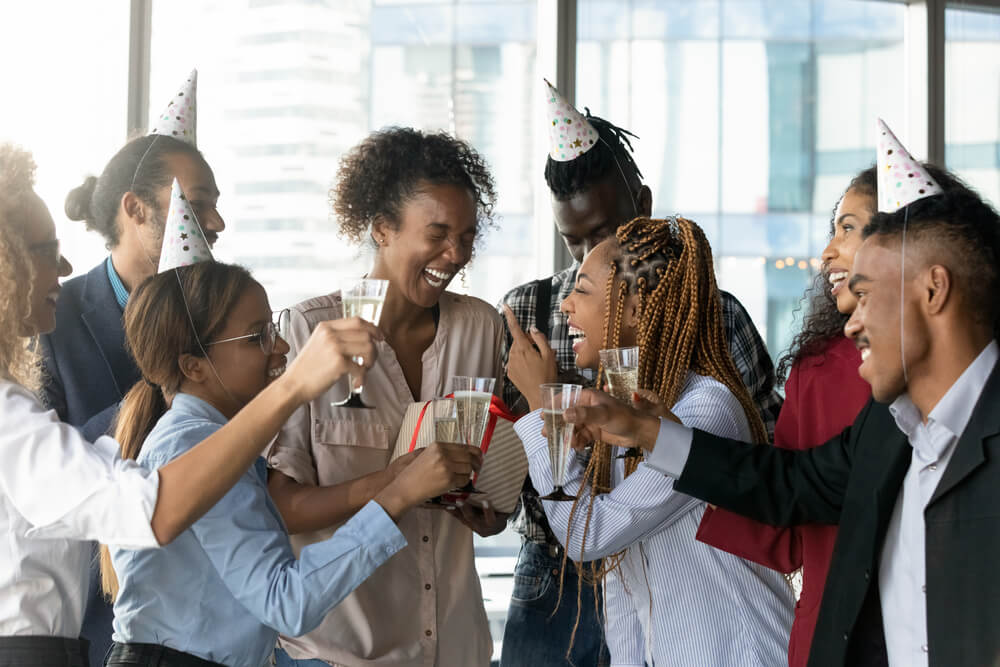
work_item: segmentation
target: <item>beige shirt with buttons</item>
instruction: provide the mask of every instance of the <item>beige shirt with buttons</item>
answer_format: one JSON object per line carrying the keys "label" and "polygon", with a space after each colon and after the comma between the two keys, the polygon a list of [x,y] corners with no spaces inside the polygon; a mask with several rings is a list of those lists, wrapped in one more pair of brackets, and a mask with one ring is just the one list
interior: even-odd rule
{"label": "beige shirt with buttons", "polygon": [[[475,667],[489,665],[492,644],[474,559],[471,531],[445,511],[414,508],[401,517],[399,528],[409,543],[328,614],[317,629],[299,638],[281,637],[278,644],[296,659],[319,659],[347,667],[395,665]],[[445,292],[440,299],[440,319],[434,340],[423,354],[420,396],[413,397],[391,346],[379,342],[379,359],[364,380],[363,400],[375,410],[333,407],[331,403],[346,399],[348,387],[346,379],[295,412],[266,453],[269,465],[301,483],[326,486],[341,483],[386,468],[406,408],[411,402],[443,396],[451,390],[450,379],[456,375],[502,378],[501,355],[503,330],[498,313],[482,300]],[[319,322],[341,317],[340,295],[332,294],[307,300],[292,309],[289,338],[291,360]],[[296,554],[305,545],[328,538],[335,526],[320,532],[291,536]]]}

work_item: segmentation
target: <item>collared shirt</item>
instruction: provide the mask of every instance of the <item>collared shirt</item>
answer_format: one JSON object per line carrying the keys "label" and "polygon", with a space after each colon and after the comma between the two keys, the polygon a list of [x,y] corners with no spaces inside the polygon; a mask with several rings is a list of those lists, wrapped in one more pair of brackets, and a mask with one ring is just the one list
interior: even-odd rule
{"label": "collared shirt", "polygon": [[995,341],[991,341],[948,390],[929,413],[926,422],[908,395],[904,393],[889,406],[898,428],[907,436],[913,450],[913,455],[889,523],[882,549],[879,570],[879,588],[887,649],[890,665],[911,666],[929,665],[926,598],[926,548],[924,512],[952,456],[960,436],[964,432],[984,386],[997,361],[1000,351]]}
{"label": "collared shirt", "polygon": [[[372,667],[390,665],[483,667],[489,663],[492,643],[475,566],[471,531],[447,512],[416,508],[403,515],[398,524],[409,545],[340,603],[314,632],[295,638],[282,636],[280,644],[294,659],[317,658],[339,665]],[[503,329],[497,311],[481,300],[445,292],[439,300],[440,317],[435,338],[421,356],[422,372],[419,396],[413,396],[393,349],[385,341],[378,343],[378,359],[364,379],[363,401],[376,409],[341,408],[331,403],[345,400],[348,390],[346,379],[294,413],[268,451],[269,465],[305,485],[336,485],[386,468],[405,412],[410,403],[447,395],[454,375],[499,377]],[[319,322],[341,317],[340,296],[333,294],[310,299],[292,309],[289,342],[292,358]],[[332,529],[291,537],[296,550],[329,535]]]}
{"label": "collared shirt", "polygon": [[112,438],[102,437],[92,444],[84,439],[75,428],[61,422],[54,411],[43,408],[35,396],[20,385],[0,379],[0,409],[3,413],[0,447],[0,530],[5,537],[0,543],[0,636],[33,635],[79,638],[87,593],[89,565],[92,554],[92,540],[144,549],[158,546],[150,525],[158,490],[158,475],[117,457],[118,445]]}
{"label": "collared shirt", "polygon": [[[565,489],[571,495],[581,495],[578,511],[571,518],[572,502],[542,501],[548,520],[573,560],[588,561],[626,551],[620,569],[605,578],[606,636],[614,667],[651,665],[768,666],[784,663],[795,601],[792,590],[780,573],[702,544],[694,539],[706,504],[673,490],[673,481],[643,463],[626,478],[623,460],[615,460],[611,492],[595,496],[588,524],[589,487],[583,484],[583,469],[576,458],[570,454]],[[673,411],[684,423],[727,437],[750,439],[751,432],[739,401],[717,380],[690,373]],[[531,478],[536,488],[548,491],[553,485],[546,438],[541,435],[541,415],[537,410],[514,424],[527,450]]]}
{"label": "collared shirt", "polygon": [[[782,400],[775,388],[775,376],[774,367],[765,345],[748,314],[738,300],[730,294],[720,290],[723,321],[730,350],[737,368],[755,403],[771,440]],[[588,382],[593,382],[593,371],[577,369],[568,328],[568,316],[560,310],[561,303],[573,289],[580,264],[575,262],[571,267],[551,277],[551,302],[548,333],[549,343],[555,352],[558,366],[563,376],[580,375]],[[557,546],[558,542],[549,528],[537,494],[530,484],[526,484],[510,525],[526,539],[541,544]],[[535,322],[536,298],[536,284],[532,282],[513,288],[503,299],[500,306],[509,305],[523,330],[527,331]],[[505,378],[502,398],[512,409],[519,401],[520,395],[513,383]],[[505,338],[502,361],[506,363],[510,342],[509,333]]]}
{"label": "collared shirt", "polygon": [[[315,627],[332,607],[407,543],[383,509],[372,500],[328,539],[303,549],[296,560],[281,517],[268,492],[266,463],[260,457],[227,494],[200,519],[163,549],[141,552],[116,548],[110,550],[121,588],[115,604],[114,641],[159,644],[232,667],[261,667],[271,654],[280,630],[298,635]],[[146,439],[137,461],[154,470],[178,457],[220,429],[228,421],[217,409],[195,397],[179,393]]]}
{"label": "collared shirt", "polygon": [[114,268],[111,256],[109,256],[106,261],[107,272],[109,281],[111,285],[116,301],[120,308],[124,311],[130,295],[115,268]]}

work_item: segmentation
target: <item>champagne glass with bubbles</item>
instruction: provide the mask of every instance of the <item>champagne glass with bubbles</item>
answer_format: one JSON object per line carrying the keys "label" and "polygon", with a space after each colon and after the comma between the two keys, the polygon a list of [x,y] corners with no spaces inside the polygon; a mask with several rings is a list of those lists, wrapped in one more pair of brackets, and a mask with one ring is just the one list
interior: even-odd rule
{"label": "champagne glass with bubbles", "polygon": [[[488,418],[495,378],[455,376],[452,381],[452,387],[456,408],[457,423],[460,442],[481,448]],[[465,493],[482,493],[474,487],[470,477],[469,482],[458,491]]]}
{"label": "champagne glass with bubbles", "polygon": [[571,447],[574,425],[565,421],[564,414],[565,410],[576,405],[581,395],[582,386],[575,384],[540,384],[542,403],[542,416],[546,431],[551,470],[554,488],[551,493],[540,498],[544,500],[566,501],[576,500],[576,496],[567,495],[563,489],[565,478],[567,460]]}
{"label": "champagne glass with bubbles", "polygon": [[[461,442],[459,431],[456,402],[454,399],[442,398],[444,399],[434,399],[428,409],[433,417],[434,433],[434,440],[443,443],[457,443]],[[440,507],[448,507],[451,503],[445,503],[440,496],[436,496],[425,502],[425,506]]]}
{"label": "champagne glass with bubbles", "polygon": [[[599,351],[600,358],[604,371],[610,394],[619,401],[631,405],[632,396],[638,389],[639,349],[636,345],[632,347],[604,349]],[[630,446],[620,458],[634,458],[640,456],[640,448]]]}
{"label": "champagne glass with bubbles", "polygon": [[[358,317],[373,324],[378,325],[389,284],[387,280],[363,278],[351,280],[343,286],[340,292],[344,318]],[[343,402],[335,404],[339,407],[362,408],[373,408],[363,403],[361,397],[362,387],[354,388],[354,378],[349,375],[348,379],[350,390],[350,396]],[[363,364],[363,359],[355,356],[354,361],[359,364]]]}

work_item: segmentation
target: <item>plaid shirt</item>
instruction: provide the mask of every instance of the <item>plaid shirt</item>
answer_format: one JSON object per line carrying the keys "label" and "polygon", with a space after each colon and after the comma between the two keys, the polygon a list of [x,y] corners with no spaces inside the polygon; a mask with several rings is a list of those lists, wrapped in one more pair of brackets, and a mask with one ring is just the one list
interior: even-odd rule
{"label": "plaid shirt", "polygon": [[[766,347],[747,312],[737,299],[727,292],[720,291],[724,323],[731,353],[738,369],[756,404],[767,431],[769,439],[773,438],[774,426],[783,400],[775,389],[775,370]],[[546,333],[550,346],[554,349],[561,376],[588,384],[593,382],[595,374],[591,369],[577,369],[568,330],[568,319],[559,306],[574,288],[579,262],[552,276],[548,326]],[[556,547],[559,543],[552,533],[535,489],[527,477],[518,506],[511,518],[511,526],[527,540]],[[527,331],[535,323],[537,283],[533,282],[518,286],[506,294],[501,303],[510,306],[523,330]],[[517,415],[526,412],[526,404],[515,386],[505,377],[503,392],[503,400]],[[506,365],[511,339],[504,319],[506,338],[502,359]]]}

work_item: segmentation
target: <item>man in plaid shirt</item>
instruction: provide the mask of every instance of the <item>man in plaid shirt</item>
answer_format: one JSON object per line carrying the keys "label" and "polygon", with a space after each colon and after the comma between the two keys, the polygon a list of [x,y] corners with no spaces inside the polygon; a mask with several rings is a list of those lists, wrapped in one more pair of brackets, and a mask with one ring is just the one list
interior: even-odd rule
{"label": "man in plaid shirt", "polygon": [[[594,246],[614,234],[617,228],[634,217],[651,215],[651,194],[632,158],[628,132],[588,113],[586,118],[600,137],[592,148],[573,160],[561,161],[550,156],[544,173],[551,192],[554,220],[574,260],[573,266],[552,276],[514,288],[504,298],[499,309],[508,318],[515,318],[521,330],[539,329],[555,352],[561,379],[587,384],[593,381],[593,372],[576,369],[567,316],[560,311],[561,302],[573,289],[582,257]],[[586,580],[578,592],[578,578],[573,560],[567,560],[561,598],[559,580],[564,550],[549,527],[537,492],[526,478],[519,504],[511,518],[511,526],[522,535],[522,548],[515,571],[514,590],[505,628],[500,667],[571,664],[565,659],[572,631],[577,625],[570,658],[577,667],[607,664],[608,654],[604,644],[602,623],[595,610],[594,589]],[[725,327],[732,357],[759,410],[771,438],[782,400],[775,390],[775,372],[766,347],[745,309],[731,294],[720,292]],[[523,399],[510,381],[505,379],[503,399],[517,415],[527,411]],[[512,339],[508,330],[504,362]]]}

